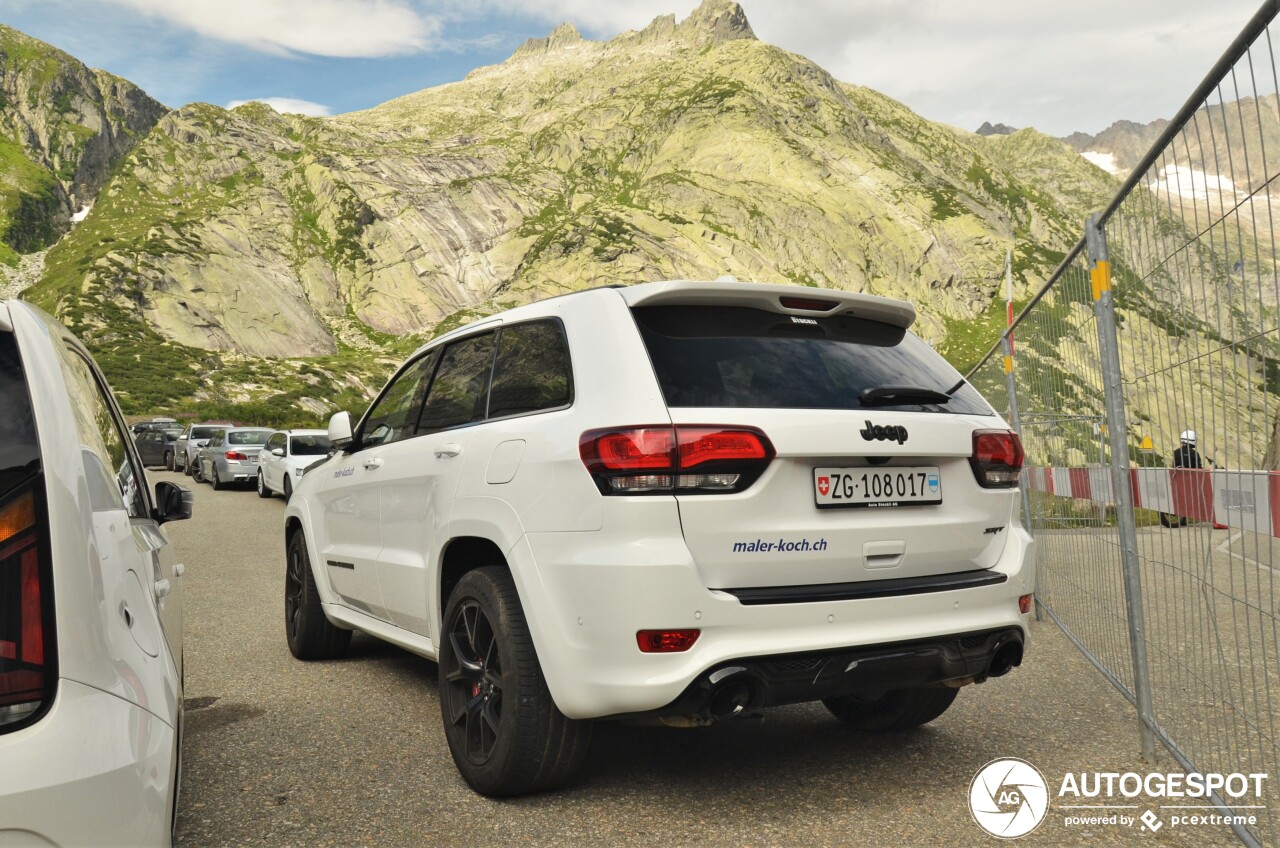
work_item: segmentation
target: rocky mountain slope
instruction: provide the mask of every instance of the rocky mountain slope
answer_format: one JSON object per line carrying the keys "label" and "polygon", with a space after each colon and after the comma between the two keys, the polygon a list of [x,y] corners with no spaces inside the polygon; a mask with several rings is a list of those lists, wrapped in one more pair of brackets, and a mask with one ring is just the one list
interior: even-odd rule
{"label": "rocky mountain slope", "polygon": [[117,163],[167,110],[131,83],[104,71],[89,69],[69,55],[0,24],[0,264],[18,266],[18,256],[47,247],[69,228],[72,216],[83,206],[91,203]]}
{"label": "rocky mountain slope", "polygon": [[992,341],[1004,308],[992,305],[1001,284],[1005,251],[1013,248],[1019,296],[1039,285],[1078,236],[1081,218],[1114,193],[1116,182],[1061,143],[1030,130],[986,138],[929,122],[875,91],[839,82],[808,60],[758,41],[736,3],[708,0],[684,22],[669,16],[605,42],[587,41],[567,24],[462,81],[408,95],[367,111],[330,118],[284,117],[257,103],[229,111],[198,103],[167,114],[123,161],[86,220],[49,253],[44,279],[26,296],[64,316],[90,343],[131,407],[272,398],[273,408],[321,409],[338,394],[357,399],[413,342],[476,316],[538,297],[600,284],[733,275],[743,280],[799,283],[907,297],[922,310],[918,329],[963,366]]}

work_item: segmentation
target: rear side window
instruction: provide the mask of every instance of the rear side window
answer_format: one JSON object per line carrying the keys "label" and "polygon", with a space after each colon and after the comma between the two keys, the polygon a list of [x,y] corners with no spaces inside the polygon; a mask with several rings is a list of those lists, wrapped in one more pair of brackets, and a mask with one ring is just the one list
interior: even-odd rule
{"label": "rear side window", "polygon": [[[633,311],[668,406],[823,409],[884,409],[988,415],[995,414],[981,396],[944,359],[913,334],[892,325],[850,316],[803,319],[746,307],[680,306],[636,307]],[[947,403],[929,402],[864,404],[861,397],[866,389],[906,386],[950,395]]]}
{"label": "rear side window", "polygon": [[0,733],[15,730],[36,720],[52,701],[57,679],[51,578],[40,457],[32,407],[13,335],[0,332],[0,532]]}
{"label": "rear side window", "polygon": [[540,321],[501,328],[487,417],[494,418],[534,412],[566,406],[570,403],[572,383],[569,350],[561,324],[551,321]]}

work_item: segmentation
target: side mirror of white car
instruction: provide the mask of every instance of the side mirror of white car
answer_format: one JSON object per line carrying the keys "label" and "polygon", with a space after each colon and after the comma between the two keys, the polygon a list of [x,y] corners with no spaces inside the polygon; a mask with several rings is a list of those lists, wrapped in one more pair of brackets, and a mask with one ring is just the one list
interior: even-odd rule
{"label": "side mirror of white car", "polygon": [[194,500],[193,494],[185,488],[166,481],[162,481],[156,485],[156,504],[153,516],[158,523],[189,519],[192,515]]}
{"label": "side mirror of white car", "polygon": [[274,448],[269,452],[273,455],[277,457],[285,457],[285,452],[283,448]]}
{"label": "side mirror of white car", "polygon": [[329,421],[327,435],[332,446],[339,449],[347,447],[352,441],[352,430],[350,414],[343,410],[334,414]]}

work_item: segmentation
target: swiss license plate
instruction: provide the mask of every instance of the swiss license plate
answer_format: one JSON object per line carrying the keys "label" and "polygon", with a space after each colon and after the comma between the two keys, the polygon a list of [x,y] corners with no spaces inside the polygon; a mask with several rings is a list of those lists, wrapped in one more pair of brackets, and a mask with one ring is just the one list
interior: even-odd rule
{"label": "swiss license plate", "polygon": [[892,467],[872,468],[868,467],[834,468],[814,468],[814,495],[817,508],[872,508],[942,504],[942,497],[938,467]]}

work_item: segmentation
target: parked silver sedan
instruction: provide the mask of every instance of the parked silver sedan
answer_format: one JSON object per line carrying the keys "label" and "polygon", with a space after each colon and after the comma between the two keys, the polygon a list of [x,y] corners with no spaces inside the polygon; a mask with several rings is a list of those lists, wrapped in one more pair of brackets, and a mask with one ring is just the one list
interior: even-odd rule
{"label": "parked silver sedan", "polygon": [[234,483],[249,484],[257,480],[258,454],[273,431],[269,429],[249,427],[230,427],[218,430],[198,453],[194,476],[198,482],[210,482],[215,490]]}

